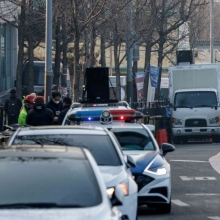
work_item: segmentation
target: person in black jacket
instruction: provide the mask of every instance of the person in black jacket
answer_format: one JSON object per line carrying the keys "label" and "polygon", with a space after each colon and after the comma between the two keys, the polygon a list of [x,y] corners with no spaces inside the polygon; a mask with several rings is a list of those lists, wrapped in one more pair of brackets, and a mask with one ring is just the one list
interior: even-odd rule
{"label": "person in black jacket", "polygon": [[46,107],[52,110],[54,115],[54,124],[57,124],[58,120],[58,117],[60,113],[61,112],[63,107],[62,105],[61,96],[60,92],[56,91],[53,91],[52,93],[52,97],[50,101],[47,103]]}
{"label": "person in black jacket", "polygon": [[63,109],[59,115],[58,118],[58,125],[62,125],[62,123],[66,114],[70,108],[72,103],[71,98],[67,97],[66,96],[63,100]]}
{"label": "person in black jacket", "polygon": [[20,111],[22,106],[22,102],[21,99],[16,96],[16,91],[15,89],[11,89],[10,92],[10,97],[5,101],[5,105],[4,106],[5,112],[8,118],[8,125],[15,124],[19,123],[18,122],[18,119]]}
{"label": "person in black jacket", "polygon": [[26,122],[27,125],[37,126],[41,126],[52,125],[53,123],[54,117],[53,113],[50,109],[46,108],[46,106],[44,103],[44,98],[41,96],[37,96],[35,99],[35,103],[33,107],[34,108],[30,110],[27,115]]}

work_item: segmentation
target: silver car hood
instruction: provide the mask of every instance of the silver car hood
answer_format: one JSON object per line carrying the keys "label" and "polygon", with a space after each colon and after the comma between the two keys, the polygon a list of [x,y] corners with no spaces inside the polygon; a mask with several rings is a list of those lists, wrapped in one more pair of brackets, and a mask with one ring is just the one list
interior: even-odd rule
{"label": "silver car hood", "polygon": [[116,167],[110,166],[99,166],[100,170],[104,180],[107,187],[107,188],[112,187],[120,183],[126,179],[127,179],[128,175],[128,174],[125,170],[124,166],[114,166]]}
{"label": "silver car hood", "polygon": [[59,219],[66,220],[80,220],[84,219],[89,220],[106,219],[110,220],[111,218],[111,213],[109,208],[105,208],[102,204],[101,206],[97,206],[96,208],[82,208],[70,209],[72,208],[64,209],[8,209],[10,210],[2,209],[0,212],[0,220],[61,220]]}
{"label": "silver car hood", "polygon": [[144,150],[146,151],[142,150],[143,151],[137,150],[131,150],[133,151],[129,150],[123,151],[123,154],[128,155],[130,155],[134,160],[138,160],[138,159],[150,153],[152,153],[152,151],[150,151]]}

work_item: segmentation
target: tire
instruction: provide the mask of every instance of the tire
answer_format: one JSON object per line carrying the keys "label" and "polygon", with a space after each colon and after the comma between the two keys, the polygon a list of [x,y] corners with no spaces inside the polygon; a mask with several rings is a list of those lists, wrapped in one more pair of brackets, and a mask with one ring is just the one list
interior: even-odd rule
{"label": "tire", "polygon": [[171,211],[171,201],[167,204],[162,204],[158,206],[155,207],[156,212],[162,214],[169,214]]}
{"label": "tire", "polygon": [[181,140],[181,138],[179,137],[172,137],[172,140],[173,144],[180,144]]}
{"label": "tire", "polygon": [[212,136],[212,139],[214,143],[220,143],[220,137],[218,136]]}

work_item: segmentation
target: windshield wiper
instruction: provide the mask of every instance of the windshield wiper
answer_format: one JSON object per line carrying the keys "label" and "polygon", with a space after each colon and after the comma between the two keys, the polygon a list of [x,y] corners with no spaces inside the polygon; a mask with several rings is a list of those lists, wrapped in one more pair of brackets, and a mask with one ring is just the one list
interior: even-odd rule
{"label": "windshield wiper", "polygon": [[178,108],[193,108],[190,106],[184,105],[181,105],[177,106],[174,107]]}
{"label": "windshield wiper", "polygon": [[37,144],[39,144],[43,147],[46,143],[47,142],[54,143],[52,144],[57,144],[63,146],[68,145],[70,145],[62,141],[55,140],[55,141],[47,139],[42,139],[38,140],[32,139],[21,139],[21,141],[33,141]]}
{"label": "windshield wiper", "polygon": [[193,106],[196,107],[212,107],[213,109],[214,106],[202,104],[200,105]]}
{"label": "windshield wiper", "polygon": [[65,204],[49,203],[13,203],[11,204],[2,204],[0,205],[0,209],[17,209],[34,208],[79,208],[86,207],[78,204]]}

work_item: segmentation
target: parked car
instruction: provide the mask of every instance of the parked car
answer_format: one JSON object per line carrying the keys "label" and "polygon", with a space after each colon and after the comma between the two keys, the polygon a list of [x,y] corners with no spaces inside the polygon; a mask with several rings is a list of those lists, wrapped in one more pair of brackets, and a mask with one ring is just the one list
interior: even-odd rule
{"label": "parked car", "polygon": [[118,186],[116,186],[113,199],[109,200],[103,179],[95,161],[88,150],[73,147],[32,145],[18,145],[0,149],[0,156],[1,166],[0,173],[1,177],[0,182],[0,218],[6,220],[16,220],[20,219],[25,220],[33,220],[37,219],[46,220],[68,220],[72,219],[77,220],[88,219],[93,220],[102,219],[117,220],[121,219],[121,215],[115,206],[123,203],[123,190]]}

